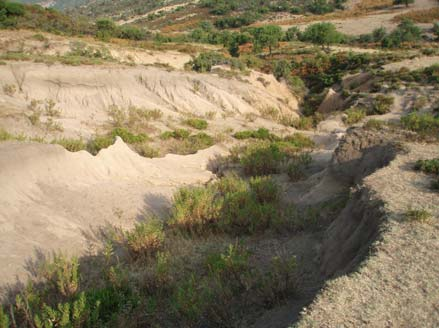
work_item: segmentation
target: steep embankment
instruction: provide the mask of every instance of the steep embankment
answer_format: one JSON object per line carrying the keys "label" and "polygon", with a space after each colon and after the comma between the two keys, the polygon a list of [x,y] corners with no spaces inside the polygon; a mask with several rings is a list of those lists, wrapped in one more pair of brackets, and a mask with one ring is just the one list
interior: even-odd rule
{"label": "steep embankment", "polygon": [[[439,205],[437,193],[430,189],[431,178],[413,170],[414,163],[419,159],[431,159],[439,156],[438,145],[404,144],[405,151],[397,151],[400,147],[392,141],[394,137],[383,134],[361,133],[354,132],[349,134],[336,153],[333,171],[338,176],[351,179],[351,182],[360,183],[356,189],[346,207],[325,233],[320,257],[322,274],[328,279],[338,277],[327,283],[323,290],[310,307],[304,310],[297,327],[434,327],[438,326],[439,276],[437,250],[439,246],[437,234],[439,227]],[[428,224],[407,221],[405,214],[409,207],[428,210],[433,217]],[[373,170],[384,167],[369,175]],[[363,260],[373,249],[371,255]]]}
{"label": "steep embankment", "polygon": [[105,226],[109,222],[117,226],[128,227],[145,213],[150,211],[158,213],[166,209],[176,187],[188,184],[205,183],[214,177],[207,169],[210,160],[225,151],[216,146],[193,155],[188,156],[168,155],[164,158],[148,159],[141,157],[129,149],[119,138],[114,145],[102,151],[95,157],[84,151],[73,153],[68,152],[60,146],[23,143],[0,143],[0,183],[2,190],[0,201],[0,262],[6,264],[0,267],[0,285],[13,281],[15,274],[23,278],[25,271],[25,261],[37,252],[60,251],[72,254],[84,253],[96,237],[93,233],[94,228]]}
{"label": "steep embankment", "polygon": [[278,82],[271,76],[255,72],[239,80],[234,78],[228,79],[211,74],[201,74],[179,71],[172,71],[151,67],[130,67],[117,65],[103,66],[82,66],[48,65],[25,62],[10,62],[0,67],[3,85],[13,86],[14,93],[8,94],[4,91],[0,95],[0,108],[8,110],[8,114],[0,119],[0,126],[12,132],[29,134],[33,127],[27,118],[32,113],[31,106],[32,100],[44,101],[52,100],[56,108],[61,111],[60,117],[55,120],[64,128],[64,135],[75,137],[81,136],[88,137],[104,126],[109,121],[108,108],[113,105],[126,108],[132,105],[147,109],[159,109],[168,117],[167,121],[179,120],[186,115],[207,116],[211,114],[218,119],[229,117],[243,117],[247,114],[261,115],[264,111],[274,109],[290,116],[297,116],[298,102],[285,85]]}

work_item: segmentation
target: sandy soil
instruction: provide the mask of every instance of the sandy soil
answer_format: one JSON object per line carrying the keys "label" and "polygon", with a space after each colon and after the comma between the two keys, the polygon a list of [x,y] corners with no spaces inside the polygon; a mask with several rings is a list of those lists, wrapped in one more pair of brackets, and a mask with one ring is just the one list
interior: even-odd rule
{"label": "sandy soil", "polygon": [[107,50],[116,61],[140,65],[145,65],[164,64],[176,69],[183,69],[185,64],[193,58],[188,54],[175,51],[162,51],[148,50],[100,42],[89,37],[80,38],[76,37],[68,38],[47,33],[37,33],[45,38],[44,40],[35,39],[36,32],[23,30],[18,31],[0,30],[0,54],[10,52],[28,53],[35,54],[56,56],[57,55],[66,55],[73,50],[76,44],[81,44],[89,48]]}
{"label": "sandy soil", "polygon": [[22,278],[25,274],[25,261],[38,251],[45,252],[58,250],[72,254],[83,254],[93,242],[93,229],[110,224],[125,227],[129,227],[145,213],[152,213],[162,214],[169,205],[172,194],[176,187],[188,184],[205,183],[214,177],[207,169],[210,161],[220,154],[224,154],[225,150],[217,146],[190,156],[169,155],[164,158],[148,159],[141,157],[129,149],[119,138],[114,145],[102,151],[95,157],[84,151],[77,153],[71,153],[56,145],[50,145],[7,142],[0,144],[0,182],[2,189],[0,200],[0,261],[5,264],[0,269],[0,284],[13,281],[15,274]]}
{"label": "sandy soil", "polygon": [[183,7],[187,6],[191,4],[194,4],[199,2],[199,0],[192,0],[190,1],[181,3],[174,5],[165,6],[155,10],[148,12],[144,14],[135,16],[130,18],[126,20],[121,20],[116,23],[120,25],[126,24],[130,24],[142,19],[146,18],[150,15],[153,15],[159,13],[166,13],[170,12],[179,7]]}
{"label": "sandy soil", "polygon": [[431,56],[429,57],[418,57],[413,59],[409,59],[398,62],[388,64],[383,66],[384,69],[390,71],[398,71],[402,68],[410,70],[415,70],[439,64],[439,56]]}
{"label": "sandy soil", "polygon": [[[64,129],[63,135],[71,137],[83,136],[87,138],[108,123],[108,108],[113,104],[125,109],[132,105],[140,108],[161,110],[167,123],[173,120],[179,120],[188,115],[205,116],[212,112],[217,119],[236,117],[244,118],[246,114],[260,115],[265,110],[273,108],[287,115],[297,116],[298,103],[285,84],[277,82],[273,76],[254,72],[240,80],[233,78],[221,78],[213,74],[199,74],[191,72],[172,71],[151,67],[110,65],[94,66],[81,66],[47,65],[28,62],[8,62],[7,65],[0,66],[0,74],[2,78],[2,85],[14,85],[17,91],[12,95],[0,93],[0,107],[16,114],[0,117],[0,126],[11,132],[18,133],[32,134],[32,127],[26,118],[31,112],[29,107],[32,100],[53,100],[61,114],[56,120]],[[264,83],[260,82],[262,77]]]}
{"label": "sandy soil", "polygon": [[[387,220],[380,239],[375,242],[373,254],[361,267],[358,271],[350,275],[340,277],[328,283],[324,290],[311,306],[303,311],[303,317],[297,326],[302,327],[438,327],[439,319],[437,304],[439,304],[439,261],[435,250],[439,249],[437,234],[439,227],[439,210],[438,195],[430,189],[431,177],[413,170],[414,162],[419,159],[426,159],[439,157],[438,145],[409,144],[408,153],[399,155],[389,166],[382,169],[365,179],[365,185],[380,199],[384,201],[387,214]],[[410,207],[427,210],[434,216],[428,224],[405,222],[404,213]]]}
{"label": "sandy soil", "polygon": [[[393,20],[394,17],[401,14],[412,10],[433,8],[437,6],[437,1],[431,0],[418,0],[407,9],[403,6],[399,6],[386,10],[382,10],[374,12],[370,12],[361,17],[357,17],[338,19],[328,19],[336,26],[339,31],[348,35],[357,35],[371,33],[374,29],[382,27],[386,28],[388,30],[392,30],[398,25]],[[283,28],[286,29],[292,26],[297,26],[301,29],[305,29],[309,25],[315,23],[316,21],[308,23],[297,23],[299,24],[288,23],[288,19],[282,19],[285,21],[270,21],[271,24],[278,24],[283,25]],[[351,5],[354,7],[355,3]]]}

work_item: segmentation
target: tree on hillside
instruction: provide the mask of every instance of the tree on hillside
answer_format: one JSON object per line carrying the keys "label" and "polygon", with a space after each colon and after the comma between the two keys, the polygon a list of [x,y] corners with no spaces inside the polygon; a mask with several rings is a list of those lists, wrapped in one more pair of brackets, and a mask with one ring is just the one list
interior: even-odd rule
{"label": "tree on hillside", "polygon": [[259,51],[266,47],[270,48],[269,49],[269,53],[271,56],[273,47],[277,47],[283,35],[282,31],[280,27],[275,25],[269,25],[261,27],[255,28],[250,31],[254,38],[253,47],[254,45],[254,51]]}
{"label": "tree on hillside", "polygon": [[323,23],[318,23],[308,26],[305,31],[301,35],[301,39],[304,41],[308,41],[320,45],[324,49],[325,45],[329,47],[330,44],[341,42],[343,39],[343,35],[337,31],[335,26],[331,23],[325,22],[321,22]]}
{"label": "tree on hillside", "polygon": [[422,36],[422,30],[417,26],[410,20],[404,19],[392,33],[391,33],[382,40],[382,46],[386,48],[393,48],[398,47],[404,42],[415,42],[420,40]]}
{"label": "tree on hillside", "polygon": [[106,18],[101,18],[103,19],[98,19],[96,22],[97,31],[96,36],[97,38],[102,40],[107,41],[112,37],[115,35],[116,27],[116,25],[113,20]]}
{"label": "tree on hillside", "polygon": [[407,7],[410,5],[408,4],[412,4],[416,1],[412,0],[393,0],[393,3],[394,5],[405,4],[406,8]]}

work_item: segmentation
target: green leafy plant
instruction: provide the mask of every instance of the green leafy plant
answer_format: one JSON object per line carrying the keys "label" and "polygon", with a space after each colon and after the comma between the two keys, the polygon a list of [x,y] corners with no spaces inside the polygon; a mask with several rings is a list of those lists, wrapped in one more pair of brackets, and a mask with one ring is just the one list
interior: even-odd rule
{"label": "green leafy plant", "polygon": [[344,122],[349,125],[351,125],[359,122],[366,117],[366,112],[364,109],[360,108],[351,108],[345,111],[346,117],[344,118]]}
{"label": "green leafy plant", "polygon": [[382,115],[387,113],[390,112],[392,106],[393,106],[395,99],[391,96],[379,95],[375,97],[373,104],[373,113],[376,114]]}
{"label": "green leafy plant", "polygon": [[151,256],[156,254],[163,246],[165,235],[163,229],[163,222],[156,218],[150,218],[145,222],[139,223],[135,226],[133,230],[128,232],[126,235],[126,242],[129,252],[135,257]]}
{"label": "green leafy plant", "polygon": [[185,120],[185,124],[193,128],[200,130],[204,130],[208,127],[208,123],[206,120],[194,118],[189,119]]}

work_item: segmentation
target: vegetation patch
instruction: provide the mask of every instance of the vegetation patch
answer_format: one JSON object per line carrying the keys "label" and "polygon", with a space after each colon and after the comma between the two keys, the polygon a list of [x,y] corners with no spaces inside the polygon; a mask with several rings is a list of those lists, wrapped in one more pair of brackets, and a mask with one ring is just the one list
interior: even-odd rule
{"label": "vegetation patch", "polygon": [[405,213],[405,217],[407,221],[413,222],[426,223],[430,221],[432,217],[431,213],[424,209],[417,209],[409,208]]}
{"label": "vegetation patch", "polygon": [[[278,207],[279,197],[279,187],[270,177],[254,178],[249,181],[230,176],[204,187],[184,188],[176,192],[170,219],[163,222],[153,218],[137,224],[132,230],[128,231],[112,228],[105,233],[107,242],[104,248],[89,261],[84,258],[69,258],[57,254],[38,265],[34,275],[7,309],[0,306],[0,322],[5,326],[13,321],[19,326],[43,327],[52,325],[70,327],[118,326],[122,322],[133,322],[148,326],[187,327],[203,327],[207,324],[214,326],[240,324],[250,317],[301,294],[301,282],[299,276],[300,264],[293,254],[285,250],[277,252],[272,256],[261,256],[248,246],[245,235],[259,233],[272,227],[279,227],[283,217]],[[207,234],[210,238],[199,238],[200,234]]]}
{"label": "vegetation patch", "polygon": [[250,144],[236,151],[236,153],[232,155],[232,160],[240,163],[246,175],[253,176],[269,175],[279,173],[284,170],[290,160],[294,159],[296,154],[305,149],[312,149],[314,145],[313,141],[301,134],[298,133],[275,141],[271,141],[265,140]]}
{"label": "vegetation patch", "polygon": [[403,127],[409,130],[416,132],[422,136],[426,137],[430,137],[439,138],[439,117],[429,113],[421,113],[415,112],[407,115],[401,118],[401,123]]}
{"label": "vegetation patch", "polygon": [[399,21],[407,20],[408,19],[414,22],[419,23],[433,23],[437,21],[439,21],[439,8],[431,8],[429,9],[412,10],[406,13],[398,15],[394,18],[394,20]]}
{"label": "vegetation patch", "polygon": [[190,118],[192,119],[186,119],[184,123],[189,126],[196,129],[200,130],[204,130],[207,129],[208,125],[208,123],[206,120],[202,119],[194,118]]}
{"label": "vegetation patch", "polygon": [[439,158],[434,158],[436,159],[422,160],[418,160],[415,164],[414,168],[418,171],[421,171],[425,173],[430,174],[434,176],[434,180],[431,184],[431,188],[435,190],[439,190]]}
{"label": "vegetation patch", "polygon": [[357,123],[364,119],[366,116],[366,110],[362,108],[351,108],[345,111],[346,116],[343,119],[344,122],[348,125],[356,124]]}

